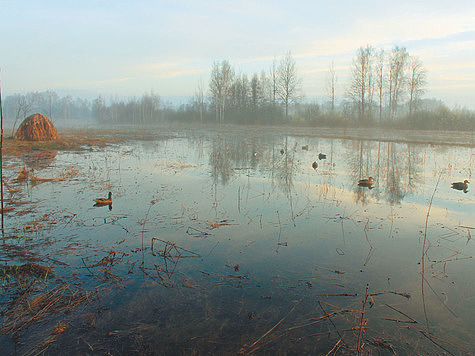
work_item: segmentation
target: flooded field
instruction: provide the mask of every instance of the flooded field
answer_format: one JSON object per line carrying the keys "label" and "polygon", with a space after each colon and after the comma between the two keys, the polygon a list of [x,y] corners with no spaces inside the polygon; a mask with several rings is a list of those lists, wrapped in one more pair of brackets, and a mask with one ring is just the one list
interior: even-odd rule
{"label": "flooded field", "polygon": [[[475,198],[470,184],[453,189],[452,182],[473,181],[474,149],[466,146],[417,144],[370,140],[332,139],[312,136],[232,130],[156,132],[143,141],[135,139],[80,151],[35,151],[19,156],[6,156],[4,163],[6,209],[0,253],[1,265],[1,325],[0,348],[3,354],[164,354],[168,355],[227,354],[447,354],[462,355],[475,353],[475,291],[474,266]],[[106,198],[111,191],[113,204],[96,204],[93,199]],[[358,183],[373,176],[372,184]]]}

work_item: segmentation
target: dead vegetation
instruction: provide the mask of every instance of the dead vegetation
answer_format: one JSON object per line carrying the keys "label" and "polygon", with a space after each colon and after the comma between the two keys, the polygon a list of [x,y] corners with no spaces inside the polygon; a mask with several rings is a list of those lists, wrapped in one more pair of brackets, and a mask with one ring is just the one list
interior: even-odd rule
{"label": "dead vegetation", "polygon": [[75,289],[68,284],[62,284],[49,290],[37,292],[34,283],[18,291],[19,295],[13,302],[10,307],[3,311],[3,323],[0,329],[0,334],[12,334],[16,335],[32,325],[40,322],[47,317],[61,313],[70,312],[81,304],[87,303],[92,299],[94,292],[85,292]]}
{"label": "dead vegetation", "polygon": [[64,135],[54,141],[22,141],[11,138],[4,138],[4,146],[3,150],[5,155],[21,157],[26,153],[38,151],[69,151],[86,150],[95,147],[103,147],[107,145],[123,141],[126,138],[117,136],[86,136]]}
{"label": "dead vegetation", "polygon": [[51,121],[46,116],[39,113],[34,113],[36,114],[31,115],[24,120],[18,129],[15,135],[15,140],[28,141],[54,141],[59,139],[60,137],[56,129]]}
{"label": "dead vegetation", "polygon": [[19,181],[31,180],[33,183],[50,182],[58,182],[63,181],[74,178],[79,174],[79,170],[75,167],[70,167],[63,172],[57,177],[53,178],[38,177],[33,175],[34,169],[29,170],[25,167],[21,167],[16,180]]}
{"label": "dead vegetation", "polygon": [[48,277],[53,277],[53,270],[51,267],[42,265],[35,263],[27,263],[20,265],[8,265],[1,267],[0,272],[0,278],[4,278],[8,279],[15,278],[22,278],[27,276],[44,279]]}

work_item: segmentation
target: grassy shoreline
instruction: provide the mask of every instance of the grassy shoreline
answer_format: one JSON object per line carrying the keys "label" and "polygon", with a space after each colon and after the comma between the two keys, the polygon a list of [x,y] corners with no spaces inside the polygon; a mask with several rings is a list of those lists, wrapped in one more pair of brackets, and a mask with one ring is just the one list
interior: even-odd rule
{"label": "grassy shoreline", "polygon": [[289,135],[303,137],[318,137],[330,139],[366,140],[414,144],[447,145],[469,147],[475,147],[475,133],[471,131],[433,131],[362,128],[343,129],[339,128],[320,128],[314,127],[310,128],[281,126],[255,126],[223,125],[219,126],[193,124],[189,125],[178,125],[143,127],[139,128],[135,127],[121,126],[108,128],[104,127],[81,129],[59,129],[61,138],[56,141],[21,141],[15,140],[11,137],[4,138],[3,152],[7,155],[16,155],[31,151],[52,151],[85,150],[95,147],[103,147],[110,144],[119,143],[128,140],[152,140],[158,137],[169,136],[173,137],[181,133],[216,134],[227,132],[247,130],[252,135],[274,134],[279,135]]}

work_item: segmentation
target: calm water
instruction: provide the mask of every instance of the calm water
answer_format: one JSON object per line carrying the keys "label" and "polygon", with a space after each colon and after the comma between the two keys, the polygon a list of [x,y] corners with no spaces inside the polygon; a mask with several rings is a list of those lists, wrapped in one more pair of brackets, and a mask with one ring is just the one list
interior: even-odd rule
{"label": "calm water", "polygon": [[[234,130],[226,132],[169,132],[145,141],[135,141],[79,152],[37,153],[21,158],[7,158],[5,171],[10,187],[18,190],[11,199],[19,205],[5,216],[5,235],[0,256],[4,265],[36,264],[52,267],[50,275],[16,277],[2,272],[2,332],[0,347],[8,353],[33,354],[46,350],[46,354],[229,354],[246,353],[269,354],[326,354],[332,349],[339,354],[355,354],[367,284],[369,296],[365,305],[363,350],[375,354],[467,354],[475,352],[475,315],[474,256],[475,198],[470,186],[466,193],[451,189],[451,182],[473,179],[474,149],[454,146],[437,146],[293,136],[276,133],[258,134]],[[60,182],[15,182],[20,164],[33,169],[36,177],[51,178],[71,171],[71,178]],[[93,199],[112,191],[113,207],[94,207]],[[359,187],[358,179],[374,176],[374,188]],[[17,300],[28,301],[29,307],[13,309]],[[46,294],[51,302],[38,307]],[[319,153],[326,153],[326,159],[318,160]]]}

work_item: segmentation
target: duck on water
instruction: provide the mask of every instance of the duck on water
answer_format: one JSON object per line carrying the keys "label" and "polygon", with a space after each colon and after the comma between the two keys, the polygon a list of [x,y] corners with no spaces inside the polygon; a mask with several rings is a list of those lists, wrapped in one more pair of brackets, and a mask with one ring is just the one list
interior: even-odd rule
{"label": "duck on water", "polygon": [[372,188],[373,182],[374,182],[374,178],[370,176],[369,178],[365,179],[361,179],[358,181],[358,185],[364,187]]}
{"label": "duck on water", "polygon": [[465,194],[468,190],[468,186],[469,182],[468,180],[464,180],[464,182],[453,182],[451,188],[454,189],[463,191]]}
{"label": "duck on water", "polygon": [[108,194],[108,198],[98,198],[93,200],[95,201],[97,206],[106,205],[112,205],[112,194],[110,191]]}

